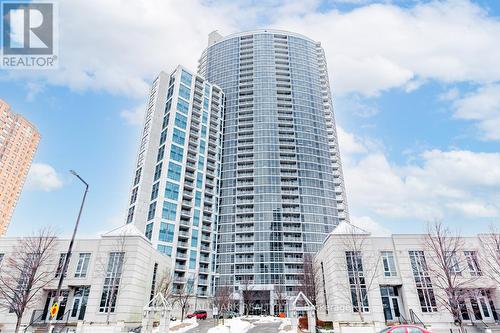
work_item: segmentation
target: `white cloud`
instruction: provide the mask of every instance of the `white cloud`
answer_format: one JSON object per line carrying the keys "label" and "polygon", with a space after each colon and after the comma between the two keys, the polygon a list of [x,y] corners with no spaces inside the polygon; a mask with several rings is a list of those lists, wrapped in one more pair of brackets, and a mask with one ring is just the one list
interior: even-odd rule
{"label": "white cloud", "polygon": [[47,164],[43,163],[33,163],[30,168],[26,181],[26,187],[31,190],[36,190],[48,192],[61,188],[64,184],[60,177],[56,171],[53,167]]}
{"label": "white cloud", "polygon": [[462,150],[443,151],[439,150],[428,150],[418,155],[416,160],[405,164],[391,163],[382,151],[372,151],[368,150],[359,157],[351,155],[343,159],[346,185],[351,212],[355,215],[394,219],[412,219],[423,220],[498,217],[500,210],[500,153],[481,153]]}
{"label": "white cloud", "polygon": [[472,93],[467,95],[464,97],[455,101],[453,105],[455,110],[454,115],[455,118],[479,122],[477,126],[480,132],[480,137],[486,140],[500,140],[500,84],[496,84],[483,87]]}
{"label": "white cloud", "polygon": [[154,0],[135,2],[84,0],[68,0],[60,2],[60,69],[49,73],[33,73],[9,72],[10,76],[41,75],[52,84],[65,85],[77,90],[91,89],[144,98],[150,82],[160,70],[170,70],[180,63],[195,69],[197,61],[206,45],[208,32],[216,29],[225,34],[266,25],[302,33],[321,42],[325,49],[335,94],[360,93],[366,95],[376,95],[382,91],[396,87],[412,90],[428,80],[438,80],[444,82],[473,82],[483,84],[500,80],[500,67],[497,62],[500,57],[500,21],[470,1],[462,0],[436,1],[417,3],[414,7],[404,8],[389,4],[370,4],[344,13],[334,10],[318,12],[319,0],[298,1],[290,0],[257,2],[203,1],[199,0],[171,1]]}
{"label": "white cloud", "polygon": [[351,223],[366,231],[370,232],[373,236],[388,236],[391,234],[390,230],[384,227],[378,223],[374,221],[371,217],[367,216],[351,216]]}
{"label": "white cloud", "polygon": [[120,113],[120,117],[122,117],[128,124],[133,125],[141,125],[144,119],[145,109],[145,105],[141,105],[134,107],[136,108],[123,110]]}

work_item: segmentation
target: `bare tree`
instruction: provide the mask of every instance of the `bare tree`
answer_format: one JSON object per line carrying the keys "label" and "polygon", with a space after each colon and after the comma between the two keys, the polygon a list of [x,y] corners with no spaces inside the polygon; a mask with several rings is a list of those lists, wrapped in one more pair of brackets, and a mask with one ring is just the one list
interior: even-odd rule
{"label": "bare tree", "polygon": [[493,280],[500,286],[500,229],[492,224],[488,233],[483,234],[479,235],[482,251],[482,255],[480,259],[484,270],[485,274]]}
{"label": "bare tree", "polygon": [[300,289],[311,302],[316,306],[316,296],[318,291],[320,287],[321,280],[320,269],[314,263],[313,259],[313,255],[309,253],[303,253],[303,259],[302,266],[303,272],[300,277]]}
{"label": "bare tree", "polygon": [[336,285],[339,297],[343,297],[348,302],[352,304],[353,311],[357,313],[361,322],[365,322],[364,313],[369,311],[369,292],[375,288],[374,282],[379,273],[380,254],[367,250],[369,233],[352,225],[348,225],[348,229],[346,233],[342,235],[338,235],[339,239],[339,249],[344,252],[342,256],[342,260],[337,260],[335,269],[340,272],[345,272],[348,280],[348,285],[343,281],[338,281]]}
{"label": "bare tree", "polygon": [[464,251],[464,240],[459,233],[454,233],[440,222],[436,221],[428,224],[428,230],[424,237],[423,246],[429,254],[429,261],[428,270],[432,278],[433,286],[438,290],[435,294],[437,302],[451,314],[454,320],[460,326],[460,331],[464,332],[460,306],[468,295],[471,285],[475,277],[468,277],[463,274],[467,267],[465,259],[462,255]]}
{"label": "bare tree", "polygon": [[275,295],[275,300],[278,306],[278,314],[285,312],[285,308],[287,300],[287,295],[285,289],[284,291],[284,286],[280,285],[278,285],[274,291]]}
{"label": "bare tree", "polygon": [[55,277],[56,268],[54,265],[54,249],[56,241],[55,235],[50,229],[46,228],[40,230],[32,236],[21,239],[10,254],[6,256],[0,268],[0,307],[12,312],[16,315],[17,319],[16,323],[15,332],[18,333],[25,310],[31,306],[41,295],[39,292],[51,282]]}
{"label": "bare tree", "polygon": [[179,289],[174,290],[172,294],[173,303],[177,303],[179,306],[181,310],[181,323],[183,320],[186,312],[189,307],[189,302],[191,298],[195,297],[194,293],[193,288],[194,281],[193,281],[189,279],[183,284],[183,287]]}
{"label": "bare tree", "polygon": [[160,293],[164,296],[166,300],[171,301],[172,301],[173,293],[172,289],[173,287],[173,277],[171,272],[167,267],[163,273],[156,287],[155,294]]}
{"label": "bare tree", "polygon": [[218,309],[218,316],[222,316],[223,322],[224,324],[224,314],[226,310],[229,310],[232,300],[232,295],[233,291],[231,287],[227,286],[223,285],[225,286],[218,286],[216,289],[213,301],[214,302],[214,306]]}

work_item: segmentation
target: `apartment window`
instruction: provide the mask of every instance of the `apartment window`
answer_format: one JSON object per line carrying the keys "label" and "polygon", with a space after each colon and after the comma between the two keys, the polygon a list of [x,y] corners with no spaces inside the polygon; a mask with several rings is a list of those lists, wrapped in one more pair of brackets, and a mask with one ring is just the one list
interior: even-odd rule
{"label": "apartment window", "polygon": [[199,150],[201,154],[205,154],[206,146],[206,141],[204,140],[200,140],[200,145]]}
{"label": "apartment window", "polygon": [[160,228],[159,236],[159,240],[165,242],[169,242],[169,243],[173,242],[174,237],[174,233],[175,227],[173,224],[161,223]]}
{"label": "apartment window", "polygon": [[160,163],[156,165],[154,175],[154,180],[152,181],[156,181],[160,178],[161,174],[162,166],[162,162],[160,162]]}
{"label": "apartment window", "polygon": [[134,207],[136,206],[133,206],[129,208],[127,218],[127,223],[131,223],[134,215]]}
{"label": "apartment window", "polygon": [[205,83],[204,90],[205,95],[209,95],[210,93],[210,87],[209,85]]}
{"label": "apartment window", "polygon": [[158,251],[163,253],[169,256],[173,255],[172,254],[172,246],[160,245],[157,246]]}
{"label": "apartment window", "polygon": [[[66,257],[66,253],[61,253],[59,258],[58,265],[56,271],[55,277],[59,277],[60,276],[63,269]],[[68,275],[67,274],[67,270],[69,266],[69,264],[68,264],[65,271],[64,272],[64,276]]]}
{"label": "apartment window", "polygon": [[159,189],[159,182],[158,182],[154,184],[153,183],[152,190],[150,200],[153,200],[157,198]]}
{"label": "apartment window", "polygon": [[163,145],[165,143],[167,136],[167,130],[163,130],[160,137],[160,145]]}
{"label": "apartment window", "polygon": [[167,93],[167,99],[171,99],[169,98],[172,97],[174,89],[174,86],[170,86]]}
{"label": "apartment window", "polygon": [[163,119],[162,128],[162,130],[165,130],[167,128],[169,121],[169,114],[166,114]]}
{"label": "apartment window", "polygon": [[201,130],[201,138],[205,138],[206,136],[207,131],[207,127],[204,125],[202,125]]}
{"label": "apartment window", "polygon": [[181,99],[178,99],[177,105],[177,109],[184,114],[187,114],[189,109],[189,103]]}
{"label": "apartment window", "polygon": [[170,153],[170,157],[174,160],[182,163],[183,157],[183,148],[180,147],[172,144]]}
{"label": "apartment window", "polygon": [[204,98],[203,104],[203,108],[206,110],[208,110],[209,102],[208,98]]}
{"label": "apartment window", "polygon": [[202,122],[205,126],[207,124],[208,120],[208,113],[205,111],[203,111],[202,118]]}
{"label": "apartment window", "polygon": [[386,277],[397,276],[397,272],[395,262],[394,255],[392,251],[382,251],[381,254],[384,271],[384,274]]}
{"label": "apartment window", "polygon": [[116,303],[124,262],[125,252],[111,252],[109,255],[107,268],[106,275],[104,281],[99,310],[99,312],[102,312],[106,313],[111,312],[111,313],[115,312]]}
{"label": "apartment window", "polygon": [[197,226],[199,225],[200,215],[200,211],[198,209],[194,209],[193,218],[193,226]]}
{"label": "apartment window", "polygon": [[352,303],[354,312],[369,312],[368,296],[366,282],[363,270],[362,257],[361,252],[357,251],[345,251],[349,285],[350,283],[351,299]]}
{"label": "apartment window", "polygon": [[150,224],[146,225],[145,233],[146,239],[147,237],[150,241],[152,237],[153,227],[153,223],[148,223]]}
{"label": "apartment window", "polygon": [[187,72],[183,70],[182,69],[181,76],[181,82],[188,86],[191,86],[192,79],[192,75]]}
{"label": "apartment window", "polygon": [[200,191],[196,191],[195,198],[195,207],[198,207],[199,208],[201,204],[201,193]]}
{"label": "apartment window", "polygon": [[409,251],[410,261],[418,296],[420,303],[422,312],[433,312],[437,311],[436,301],[426,261],[425,256],[423,251]]}
{"label": "apartment window", "polygon": [[198,170],[203,171],[204,167],[204,158],[203,156],[199,156],[198,163]]}
{"label": "apartment window", "polygon": [[80,253],[75,273],[75,278],[84,278],[86,277],[91,255],[90,253]]}
{"label": "apartment window", "polygon": [[178,200],[179,190],[179,185],[175,184],[176,183],[167,182],[167,183],[165,191],[165,197],[174,200]]}
{"label": "apartment window", "polygon": [[203,179],[203,174],[201,172],[197,172],[196,185],[197,183],[196,187],[199,189],[202,189]]}
{"label": "apartment window", "polygon": [[134,186],[138,184],[140,180],[140,176],[141,174],[142,168],[140,168],[136,170],[136,172],[134,180]]}
{"label": "apartment window", "polygon": [[[181,84],[179,87],[179,96],[189,101],[190,99],[191,90],[187,87]],[[187,113],[187,110],[186,111]]]}
{"label": "apartment window", "polygon": [[168,202],[164,202],[162,212],[162,218],[165,219],[173,221],[175,221],[176,217],[177,205],[173,203]]}
{"label": "apartment window", "polygon": [[153,219],[155,217],[156,205],[156,201],[152,203],[151,203],[149,207],[148,214],[148,221]]}
{"label": "apartment window", "polygon": [[176,128],[174,128],[173,135],[173,142],[174,142],[182,146],[184,145],[185,141],[185,132],[182,131]]}
{"label": "apartment window", "polygon": [[191,240],[191,247],[196,248],[198,244],[198,230],[193,229],[192,231]]}
{"label": "apartment window", "polygon": [[134,204],[136,201],[137,197],[138,187],[134,187],[136,188],[133,188],[130,201],[130,204]]}
{"label": "apartment window", "polygon": [[189,267],[191,269],[195,269],[196,267],[196,262],[197,254],[195,250],[191,250],[190,252],[190,256]]}
{"label": "apartment window", "polygon": [[[165,115],[166,117],[169,115],[170,107],[171,109],[172,99],[169,99],[166,104],[165,109]],[[172,89],[172,93],[173,91],[173,87],[171,87]],[[170,94],[170,90],[169,88],[169,92]]]}
{"label": "apartment window", "polygon": [[478,259],[476,251],[464,251],[464,253],[469,270],[470,275],[473,276],[481,276],[482,272],[480,268]]}
{"label": "apartment window", "polygon": [[182,167],[176,163],[170,162],[168,168],[168,172],[167,177],[173,180],[180,181]]}
{"label": "apartment window", "polygon": [[157,162],[158,162],[163,159],[164,155],[165,147],[164,145],[160,147],[158,151],[157,158]]}
{"label": "apartment window", "polygon": [[182,129],[186,129],[187,125],[187,117],[177,112],[176,114],[175,121],[175,125],[178,127]]}

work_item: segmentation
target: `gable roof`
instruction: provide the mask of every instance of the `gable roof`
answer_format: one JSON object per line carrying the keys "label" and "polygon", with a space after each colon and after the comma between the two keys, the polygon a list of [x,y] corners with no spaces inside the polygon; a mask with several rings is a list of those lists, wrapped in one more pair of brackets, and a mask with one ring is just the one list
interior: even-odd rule
{"label": "gable roof", "polygon": [[108,232],[103,234],[101,237],[140,237],[144,239],[150,243],[150,240],[146,238],[144,234],[133,224],[129,223],[114,229]]}
{"label": "gable roof", "polygon": [[330,234],[335,235],[364,235],[369,236],[370,234],[369,232],[354,225],[345,221],[341,221]]}

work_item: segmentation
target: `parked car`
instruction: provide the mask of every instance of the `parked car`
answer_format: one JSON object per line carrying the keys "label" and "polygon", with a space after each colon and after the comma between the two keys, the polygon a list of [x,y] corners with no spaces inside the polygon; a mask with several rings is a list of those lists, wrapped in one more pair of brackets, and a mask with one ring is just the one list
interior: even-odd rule
{"label": "parked car", "polygon": [[187,314],[186,318],[191,318],[196,317],[196,319],[201,319],[205,320],[207,317],[207,311],[203,310],[198,310],[191,313]]}
{"label": "parked car", "polygon": [[219,315],[219,319],[226,318],[231,319],[239,316],[239,314],[233,311],[224,311],[220,314]]}
{"label": "parked car", "polygon": [[378,333],[430,333],[432,332],[423,327],[415,325],[401,324],[403,325],[396,325],[388,327],[383,330],[382,330]]}

